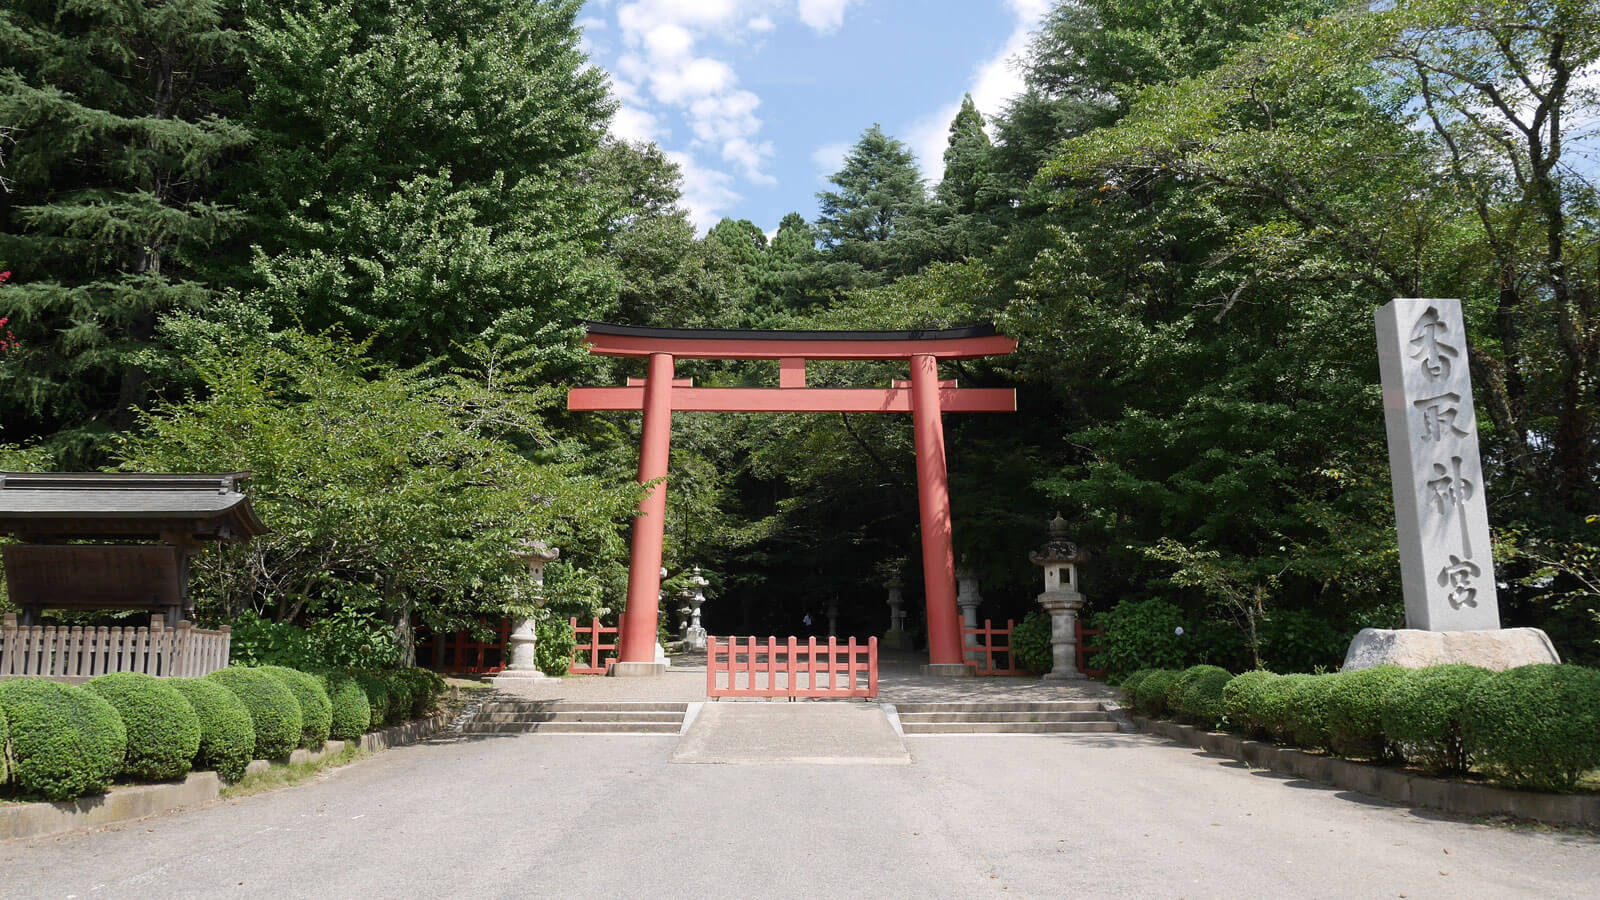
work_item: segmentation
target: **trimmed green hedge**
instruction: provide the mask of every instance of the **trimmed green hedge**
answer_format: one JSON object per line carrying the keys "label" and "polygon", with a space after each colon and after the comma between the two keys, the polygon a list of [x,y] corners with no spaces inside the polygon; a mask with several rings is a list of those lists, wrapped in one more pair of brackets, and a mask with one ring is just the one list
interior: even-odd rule
{"label": "trimmed green hedge", "polygon": [[1395,758],[1395,750],[1383,727],[1384,700],[1388,692],[1405,673],[1404,669],[1392,664],[1342,673],[1334,681],[1328,700],[1327,727],[1332,752],[1347,758],[1385,760]]}
{"label": "trimmed green hedge", "polygon": [[385,720],[386,724],[397,724],[405,721],[410,717],[415,698],[414,683],[399,673],[404,670],[385,670],[380,673],[389,694],[389,705]]}
{"label": "trimmed green hedge", "polygon": [[1218,728],[1224,719],[1223,691],[1234,676],[1226,670],[1216,666],[1200,665],[1185,671],[1173,688],[1177,693],[1176,707],[1182,717],[1208,730]]}
{"label": "trimmed green hedge", "polygon": [[1311,676],[1295,685],[1289,699],[1287,729],[1294,742],[1303,747],[1324,750],[1331,749],[1331,735],[1328,728],[1332,694],[1342,676],[1337,674]]}
{"label": "trimmed green hedge", "polygon": [[0,707],[0,785],[4,785],[10,777],[7,748],[9,737],[9,730],[8,721],[4,713],[3,707]]}
{"label": "trimmed green hedge", "polygon": [[298,746],[310,749],[318,748],[326,742],[330,734],[332,718],[332,704],[327,692],[318,677],[299,670],[280,666],[263,666],[262,670],[283,682],[293,694],[301,709],[302,723]]}
{"label": "trimmed green hedge", "polygon": [[261,669],[234,666],[211,673],[206,678],[225,687],[236,696],[250,713],[255,735],[254,758],[272,759],[287,755],[300,743],[303,727],[303,718],[300,704],[291,690],[279,679]]}
{"label": "trimmed green hedge", "polygon": [[1469,770],[1472,760],[1462,738],[1462,712],[1467,699],[1483,680],[1495,674],[1489,670],[1469,665],[1442,665],[1419,670],[1405,670],[1390,686],[1383,699],[1382,719],[1384,732],[1403,758],[1432,772],[1443,774],[1463,774]]}
{"label": "trimmed green hedge", "polygon": [[368,698],[371,714],[368,729],[380,728],[388,719],[389,710],[393,700],[388,686],[388,682],[381,672],[370,671],[352,673]]}
{"label": "trimmed green hedge", "polygon": [[0,681],[0,710],[8,721],[13,777],[22,792],[52,800],[66,800],[105,790],[122,767],[127,733],[113,705],[92,691],[40,679],[9,679]]}
{"label": "trimmed green hedge", "polygon": [[1258,719],[1255,712],[1259,703],[1259,692],[1270,682],[1282,676],[1263,670],[1253,670],[1234,677],[1223,687],[1222,698],[1223,711],[1226,723],[1252,736],[1260,736],[1268,732],[1266,724]]}
{"label": "trimmed green hedge", "polygon": [[1519,667],[1481,679],[1469,695],[1462,711],[1462,732],[1465,745],[1489,775],[1512,786],[1542,790],[1569,791],[1586,771],[1600,766],[1600,671],[1572,665],[1541,664]]}
{"label": "trimmed green hedge", "polygon": [[240,780],[253,757],[255,742],[255,732],[250,713],[243,703],[224,685],[202,678],[174,678],[166,682],[189,701],[195,712],[200,730],[200,741],[193,761],[197,767],[214,769],[223,780],[231,783]]}
{"label": "trimmed green hedge", "polygon": [[346,741],[359,739],[366,731],[372,719],[372,709],[367,696],[357,679],[343,672],[331,671],[320,674],[321,682],[331,702],[331,724],[329,733],[332,738]]}
{"label": "trimmed green hedge", "polygon": [[131,672],[117,672],[95,677],[85,687],[107,700],[116,710],[126,730],[126,748],[121,774],[138,781],[166,781],[181,778],[188,774],[200,744],[201,728],[194,708],[184,696],[163,680],[147,674]]}
{"label": "trimmed green hedge", "polygon": [[1157,670],[1148,668],[1134,671],[1121,681],[1120,686],[1125,700],[1131,705],[1133,701],[1134,691],[1138,685],[1151,673]]}
{"label": "trimmed green hedge", "polygon": [[1293,728],[1291,720],[1291,712],[1293,705],[1293,695],[1298,687],[1315,676],[1307,674],[1289,674],[1267,681],[1254,694],[1254,705],[1251,710],[1251,715],[1271,737],[1280,742],[1289,743],[1293,741]]}
{"label": "trimmed green hedge", "polygon": [[1169,691],[1181,673],[1175,670],[1160,669],[1151,672],[1139,682],[1134,692],[1134,702],[1136,710],[1147,715],[1160,715],[1167,712],[1166,697]]}

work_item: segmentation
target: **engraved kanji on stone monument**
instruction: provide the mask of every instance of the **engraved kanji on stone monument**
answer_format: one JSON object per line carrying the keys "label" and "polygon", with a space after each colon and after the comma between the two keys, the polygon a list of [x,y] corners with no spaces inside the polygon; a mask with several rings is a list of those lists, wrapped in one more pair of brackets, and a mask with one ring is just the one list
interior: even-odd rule
{"label": "engraved kanji on stone monument", "polygon": [[1407,623],[1410,628],[1437,631],[1487,630],[1500,628],[1481,468],[1461,306],[1459,300],[1397,299],[1376,311],[1379,357]]}

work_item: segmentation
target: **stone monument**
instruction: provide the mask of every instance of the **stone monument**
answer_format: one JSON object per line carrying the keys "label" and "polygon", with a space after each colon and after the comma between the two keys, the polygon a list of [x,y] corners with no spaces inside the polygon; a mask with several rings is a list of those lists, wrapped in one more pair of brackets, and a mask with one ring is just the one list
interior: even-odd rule
{"label": "stone monument", "polygon": [[1343,667],[1348,671],[1388,663],[1417,667],[1446,663],[1467,663],[1498,670],[1531,663],[1560,661],[1544,631],[1531,628],[1501,629],[1463,318],[1459,299],[1395,299],[1375,312],[1385,425],[1389,452],[1407,629],[1363,629],[1352,642]]}
{"label": "stone monument", "polygon": [[837,597],[828,600],[825,607],[825,613],[828,624],[828,633],[829,637],[837,638],[838,634],[839,603]]}
{"label": "stone monument", "polygon": [[890,627],[881,640],[881,644],[885,649],[908,650],[912,649],[911,637],[904,629],[906,614],[903,608],[904,602],[902,591],[902,584],[897,577],[889,580],[885,585],[887,592],[887,604],[890,609]]}
{"label": "stone monument", "polygon": [[[982,601],[977,575],[963,561],[963,566],[956,571],[958,591],[956,601],[961,613],[964,630],[978,628],[977,610]],[[984,662],[984,652],[969,645],[966,648],[966,659],[969,664],[980,665]]]}
{"label": "stone monument", "polygon": [[702,574],[697,566],[688,579],[688,586],[685,591],[685,606],[680,608],[685,617],[681,640],[682,647],[685,651],[706,649],[707,634],[701,623],[701,608],[705,600],[704,589],[710,583]]}
{"label": "stone monument", "polygon": [[[530,615],[516,618],[508,639],[507,652],[511,659],[495,680],[541,679],[547,676],[537,668],[536,649],[537,641],[535,619]],[[559,557],[559,550],[547,547],[543,542],[529,540],[524,542],[511,558],[525,567],[527,578],[525,589],[530,593],[535,607],[541,604],[545,565]]]}
{"label": "stone monument", "polygon": [[1036,599],[1051,617],[1052,670],[1042,677],[1049,680],[1081,679],[1085,677],[1077,668],[1076,625],[1077,612],[1087,600],[1078,589],[1076,563],[1087,560],[1087,555],[1067,538],[1067,522],[1058,514],[1049,524],[1049,541],[1041,549],[1030,553],[1030,560],[1043,568],[1045,589]]}

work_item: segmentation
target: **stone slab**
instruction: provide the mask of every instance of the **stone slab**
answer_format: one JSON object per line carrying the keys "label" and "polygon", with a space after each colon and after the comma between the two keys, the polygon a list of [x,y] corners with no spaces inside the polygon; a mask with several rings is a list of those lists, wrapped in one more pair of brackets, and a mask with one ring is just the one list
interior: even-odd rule
{"label": "stone slab", "polygon": [[222,783],[214,771],[193,772],[182,781],[149,785],[115,786],[105,794],[84,797],[71,801],[44,802],[0,806],[0,840],[47,836],[85,828],[93,828],[146,817],[180,807],[203,803],[218,797]]}
{"label": "stone slab", "polygon": [[969,664],[963,663],[959,664],[927,664],[922,666],[921,671],[924,676],[935,677],[960,678],[975,677],[975,669]]}
{"label": "stone slab", "polygon": [[606,672],[609,676],[618,678],[659,676],[665,674],[668,666],[663,662],[617,662]]}
{"label": "stone slab", "polygon": [[878,704],[845,702],[766,702],[728,704],[707,702],[681,736],[670,760],[675,763],[708,763],[758,765],[822,764],[865,765],[904,765],[910,762],[909,751]]}
{"label": "stone slab", "polygon": [[1341,671],[1350,671],[1391,664],[1413,669],[1446,664],[1468,664],[1497,671],[1537,663],[1560,663],[1560,658],[1549,638],[1540,628],[1516,628],[1487,631],[1426,631],[1414,629],[1369,629],[1359,631],[1348,649]]}

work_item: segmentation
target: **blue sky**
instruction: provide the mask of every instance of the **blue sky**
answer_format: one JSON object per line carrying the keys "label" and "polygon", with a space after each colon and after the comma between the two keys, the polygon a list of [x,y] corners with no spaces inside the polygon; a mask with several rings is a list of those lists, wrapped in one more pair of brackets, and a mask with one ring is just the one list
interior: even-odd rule
{"label": "blue sky", "polygon": [[590,60],[611,74],[612,88],[622,105],[611,131],[630,140],[654,140],[683,168],[685,205],[701,232],[724,216],[749,219],[770,233],[784,213],[797,210],[810,219],[816,215],[816,197],[850,145],[875,122],[913,148],[930,182],[938,180],[946,129],[966,91],[989,117],[1021,84],[1010,62],[1049,7],[1048,0],[603,0],[588,0],[581,16]]}

